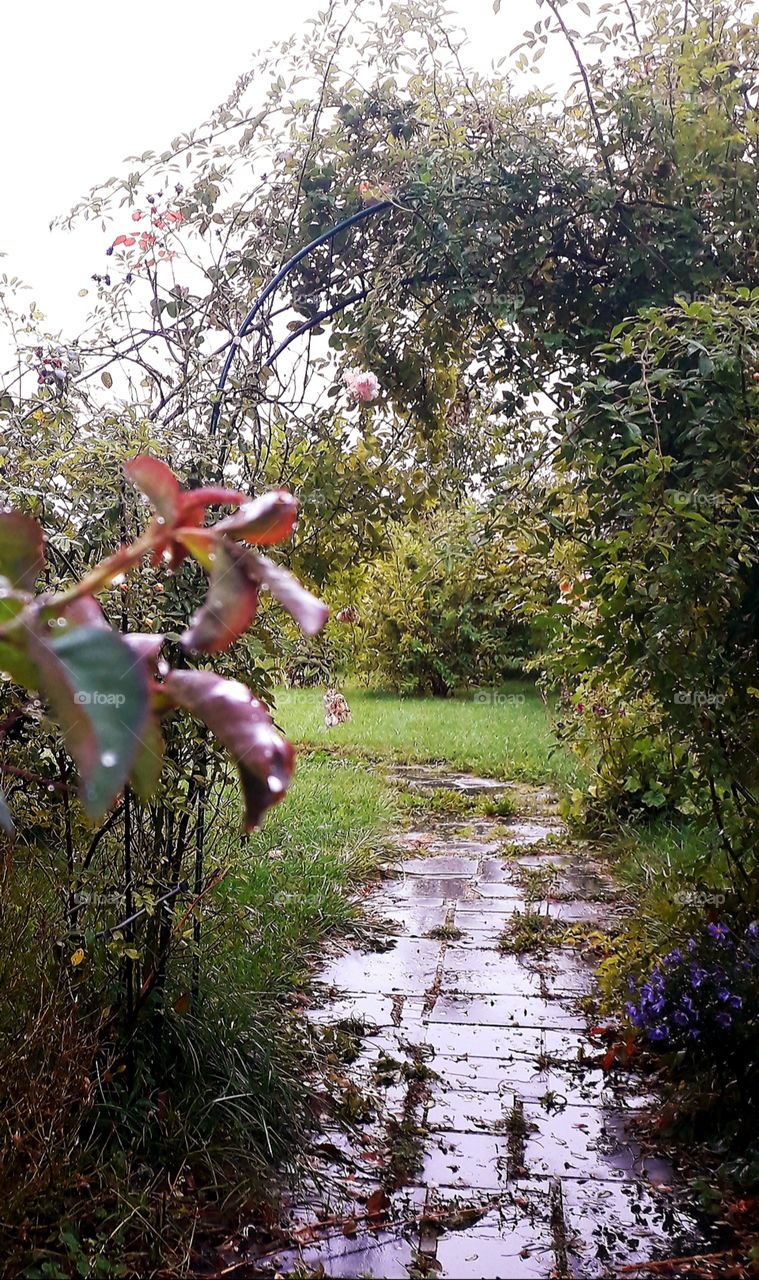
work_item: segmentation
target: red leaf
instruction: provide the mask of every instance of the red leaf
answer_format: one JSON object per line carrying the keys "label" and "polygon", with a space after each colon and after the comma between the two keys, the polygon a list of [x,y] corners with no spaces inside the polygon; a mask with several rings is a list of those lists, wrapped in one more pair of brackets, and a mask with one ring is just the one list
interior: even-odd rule
{"label": "red leaf", "polygon": [[285,490],[275,490],[243,504],[233,516],[228,517],[215,526],[217,531],[256,545],[271,545],[281,542],[292,533],[297,517],[297,500]]}
{"label": "red leaf", "polygon": [[140,455],[123,465],[126,478],[146,496],[157,513],[164,521],[173,526],[176,522],[181,500],[181,490],[177,478],[168,466],[159,459],[146,455]]}
{"label": "red leaf", "polygon": [[122,234],[115,238],[113,242],[113,247],[116,247],[120,245],[125,243],[126,239],[126,236]]}
{"label": "red leaf", "polygon": [[367,1201],[367,1216],[370,1220],[378,1220],[386,1217],[391,1203],[387,1194],[382,1188],[378,1188],[369,1197]]}
{"label": "red leaf", "polygon": [[187,649],[213,653],[225,650],[248,629],[255,615],[258,602],[258,590],[247,574],[244,562],[245,552],[234,544],[215,537],[209,550],[209,540],[201,535],[211,531],[201,531],[195,535],[185,530],[181,540],[201,563],[211,560],[209,590],[204,603],[193,617],[189,628],[182,637],[182,645]]}
{"label": "red leaf", "polygon": [[0,575],[8,580],[11,587],[30,592],[34,591],[36,580],[44,566],[44,546],[42,529],[36,521],[16,511],[0,512]]}
{"label": "red leaf", "polygon": [[329,608],[303,587],[294,575],[280,565],[276,564],[263,555],[249,555],[247,559],[250,574],[255,578],[257,582],[268,587],[272,594],[291,615],[306,635],[312,635],[319,631],[326,621],[329,614]]}
{"label": "red leaf", "polygon": [[216,486],[183,491],[181,496],[177,523],[191,526],[202,522],[206,508],[212,505],[231,505],[238,506],[245,501],[246,495],[240,492]]}
{"label": "red leaf", "polygon": [[294,753],[290,744],[275,730],[267,710],[242,683],[205,671],[172,671],[160,689],[173,705],[183,707],[206,724],[227,749],[237,765],[245,799],[245,830],[250,831],[257,828],[265,811],[283,798],[291,779],[294,767]]}
{"label": "red leaf", "polygon": [[617,1045],[612,1045],[602,1060],[602,1068],[604,1072],[608,1072],[613,1065],[616,1059],[619,1046]]}

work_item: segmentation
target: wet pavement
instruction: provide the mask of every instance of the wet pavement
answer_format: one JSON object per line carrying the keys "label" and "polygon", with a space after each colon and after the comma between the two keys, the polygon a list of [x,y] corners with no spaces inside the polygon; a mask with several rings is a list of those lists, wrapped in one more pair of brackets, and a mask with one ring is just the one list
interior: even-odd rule
{"label": "wet pavement", "polygon": [[[320,1137],[309,1156],[310,1178],[286,1213],[289,1246],[258,1260],[255,1275],[415,1278],[431,1275],[462,1280],[562,1280],[617,1276],[635,1263],[697,1252],[702,1241],[670,1165],[636,1141],[636,1122],[652,1101],[636,1078],[605,1074],[601,1064],[607,1045],[588,1034],[587,1000],[594,988],[593,967],[562,930],[604,928],[625,909],[606,871],[561,831],[548,790],[521,787],[518,796],[519,816],[509,819],[427,814],[397,842],[404,856],[397,878],[384,880],[366,902],[373,917],[391,925],[396,937],[382,950],[351,950],[335,956],[320,975],[311,1019],[333,1053],[333,1086],[325,1098]],[[433,769],[398,769],[396,776],[406,788],[498,794],[503,785]],[[499,944],[537,916],[550,923],[543,944],[513,953]]]}

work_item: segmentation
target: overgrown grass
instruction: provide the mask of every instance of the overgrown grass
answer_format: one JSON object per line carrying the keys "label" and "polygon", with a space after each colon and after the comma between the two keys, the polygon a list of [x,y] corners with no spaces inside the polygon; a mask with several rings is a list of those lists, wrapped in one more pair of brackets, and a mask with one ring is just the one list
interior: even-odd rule
{"label": "overgrown grass", "polygon": [[599,978],[606,1009],[619,1014],[628,998],[627,982],[630,975],[640,979],[660,956],[702,929],[705,918],[731,918],[738,906],[727,861],[714,828],[691,823],[684,819],[677,823],[663,819],[652,823],[620,826],[606,844],[616,877],[629,889],[635,909],[615,938],[613,946],[599,969]]}
{"label": "overgrown grass", "polygon": [[326,731],[321,689],[279,690],[277,694],[277,718],[292,739],[308,745],[341,747],[400,762],[445,762],[457,769],[473,771],[505,780],[516,779],[537,783],[570,784],[576,776],[576,765],[554,737],[547,709],[532,683],[512,680],[500,690],[449,699],[402,698],[392,694],[356,689],[346,691],[353,720]]}
{"label": "overgrown grass", "polygon": [[394,795],[380,775],[347,758],[300,758],[294,781],[284,801],[269,815],[261,831],[247,842],[236,859],[240,869],[228,880],[225,893],[244,915],[245,939],[236,949],[249,981],[266,994],[285,993],[302,981],[309,962],[317,955],[327,932],[343,930],[357,920],[358,912],[352,890],[374,870],[386,835],[399,811]]}
{"label": "overgrown grass", "polygon": [[[0,1241],[7,1275],[52,1276],[149,1274],[157,1264],[178,1274],[195,1222],[193,1199],[223,1202],[229,1215],[248,1197],[265,1198],[273,1164],[292,1160],[313,1117],[306,1078],[316,1061],[313,1040],[298,1015],[296,1000],[329,934],[359,921],[355,889],[374,867],[395,812],[394,797],[380,776],[345,759],[301,759],[291,791],[253,838],[240,840],[240,796],[230,788],[228,815],[208,831],[209,859],[230,874],[208,899],[197,972],[190,920],[169,966],[162,1000],[147,1008],[133,1045],[134,1083],[120,1060],[104,1075],[98,983],[105,981],[93,966],[81,980],[80,1001],[71,1011],[65,982],[56,984],[51,930],[37,932],[38,951],[15,954],[12,934],[18,913],[0,912],[0,948],[4,957],[6,999],[14,1000],[29,968],[37,975],[23,1011],[30,1030],[22,1056],[15,1036],[22,1011],[0,1008],[0,1118],[6,1141],[0,1143],[0,1198],[4,1207]],[[39,1054],[30,1033],[41,1025]],[[20,875],[18,893],[23,897],[29,875]],[[34,1223],[33,1233],[19,1233],[20,1222]],[[54,1014],[61,1031],[45,1032]],[[198,1000],[189,998],[197,975]]]}

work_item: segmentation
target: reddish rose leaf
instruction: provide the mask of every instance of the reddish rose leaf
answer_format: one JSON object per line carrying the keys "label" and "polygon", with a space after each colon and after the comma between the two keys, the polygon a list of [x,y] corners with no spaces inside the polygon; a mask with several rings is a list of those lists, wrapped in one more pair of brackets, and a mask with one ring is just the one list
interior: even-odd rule
{"label": "reddish rose leaf", "polygon": [[12,588],[33,593],[37,579],[44,566],[44,541],[41,526],[34,520],[15,511],[0,512],[0,575],[7,580]]}
{"label": "reddish rose leaf", "polygon": [[152,673],[156,663],[165,638],[162,634],[135,632],[122,633],[122,639],[138,661],[142,662],[148,675]]}
{"label": "reddish rose leaf", "polygon": [[209,550],[208,540],[194,538],[190,535],[185,538],[185,543],[192,553],[194,543],[210,563],[210,578],[208,594],[203,604],[193,617],[189,629],[181,636],[183,648],[209,653],[222,652],[244,634],[254,618],[258,602],[257,586],[249,579],[244,562],[245,553],[233,543],[229,543],[220,538],[214,539],[213,549]]}
{"label": "reddish rose leaf", "polygon": [[369,1197],[367,1201],[367,1216],[370,1221],[375,1220],[379,1220],[386,1217],[391,1204],[390,1198],[382,1188],[377,1188]]}
{"label": "reddish rose leaf", "polygon": [[124,465],[124,472],[128,480],[146,496],[157,513],[164,521],[171,525],[175,524],[180,509],[181,491],[177,478],[168,466],[160,460],[148,455],[139,455]]}
{"label": "reddish rose leaf", "polygon": [[296,577],[283,567],[273,562],[263,555],[249,554],[247,560],[250,575],[259,583],[268,587],[272,594],[291,615],[306,635],[316,634],[325,623],[329,614],[328,607],[300,584]]}
{"label": "reddish rose leaf", "polygon": [[215,486],[183,491],[180,501],[177,523],[183,525],[198,525],[202,523],[207,507],[214,505],[231,505],[238,506],[245,501],[246,495],[238,491]]}
{"label": "reddish rose leaf", "polygon": [[267,809],[282,799],[289,785],[294,767],[294,753],[292,747],[275,729],[264,705],[240,682],[229,680],[207,671],[180,670],[171,672],[161,687],[161,695],[175,706],[182,707],[204,722],[228,750],[238,769],[245,799],[245,831],[255,831]]}
{"label": "reddish rose leaf", "polygon": [[215,526],[217,532],[257,545],[271,545],[281,542],[292,533],[297,517],[297,500],[285,490],[275,490],[251,501],[245,502],[235,514],[226,518]]}

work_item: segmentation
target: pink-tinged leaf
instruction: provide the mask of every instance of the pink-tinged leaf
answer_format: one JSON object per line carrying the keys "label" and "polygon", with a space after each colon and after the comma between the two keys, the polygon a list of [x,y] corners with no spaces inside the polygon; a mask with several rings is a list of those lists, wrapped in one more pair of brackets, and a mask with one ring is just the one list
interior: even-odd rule
{"label": "pink-tinged leaf", "polygon": [[158,657],[165,638],[162,634],[134,632],[122,633],[122,639],[132,653],[136,661],[142,662],[147,673],[151,674],[156,665]]}
{"label": "pink-tinged leaf", "polygon": [[39,689],[50,705],[62,731],[66,745],[78,768],[83,804],[89,815],[96,818],[106,811],[123,788],[131,772],[148,718],[148,687],[142,661],[138,661],[118,633],[96,627],[73,627],[58,634],[29,626],[27,630],[29,651],[39,671]]}
{"label": "pink-tinged leaf", "polygon": [[298,624],[303,633],[310,636],[317,633],[328,619],[329,608],[303,587],[295,576],[283,567],[271,561],[266,556],[249,554],[247,560],[250,575],[259,583],[266,586],[277,600],[291,615]]}
{"label": "pink-tinged leaf", "polygon": [[146,496],[157,513],[166,523],[172,525],[176,522],[181,500],[181,490],[177,478],[168,466],[160,460],[148,455],[139,455],[124,465],[124,472],[128,480]]}
{"label": "pink-tinged leaf", "polygon": [[243,504],[235,514],[224,519],[215,526],[216,531],[255,545],[271,545],[279,543],[291,535],[297,519],[297,500],[285,490],[275,490]]}
{"label": "pink-tinged leaf", "polygon": [[266,709],[242,683],[204,671],[181,670],[171,672],[160,692],[175,705],[183,707],[197,718],[203,721],[228,750],[238,769],[245,799],[245,830],[250,831],[256,829],[267,809],[282,799],[289,785],[294,767],[294,753],[292,747],[275,729]]}
{"label": "pink-tinged leaf", "polygon": [[35,520],[16,512],[0,512],[0,576],[4,577],[14,589],[30,592],[34,591],[37,578],[44,567],[44,543],[42,529]]}
{"label": "pink-tinged leaf", "polygon": [[201,523],[207,508],[214,505],[229,505],[238,506],[245,501],[246,495],[240,492],[219,487],[209,486],[183,492],[181,497],[177,523],[192,525]]}
{"label": "pink-tinged leaf", "polygon": [[103,629],[110,629],[107,621],[99,603],[93,595],[84,595],[67,604],[60,615],[70,624],[76,626],[85,626]]}
{"label": "pink-tinged leaf", "polygon": [[[244,562],[245,552],[235,544],[216,538],[214,550],[208,553],[212,558],[208,593],[203,604],[193,617],[189,628],[182,636],[183,648],[209,653],[224,651],[248,629],[255,615],[258,602],[258,589],[249,579]],[[192,553],[192,535],[185,542]],[[201,540],[201,547],[205,550],[205,540]]]}

